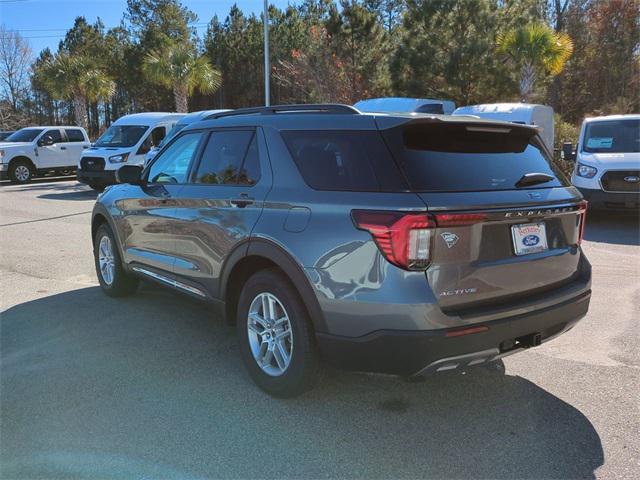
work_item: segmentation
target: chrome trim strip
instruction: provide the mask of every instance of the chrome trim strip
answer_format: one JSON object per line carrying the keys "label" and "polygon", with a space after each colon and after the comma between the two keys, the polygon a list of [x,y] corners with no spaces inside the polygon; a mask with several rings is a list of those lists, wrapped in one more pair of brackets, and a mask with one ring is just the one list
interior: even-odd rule
{"label": "chrome trim strip", "polygon": [[141,273],[164,283],[168,285],[202,297],[206,297],[206,294],[200,290],[196,288],[191,286],[156,273],[139,267],[133,267],[132,270],[136,272]]}

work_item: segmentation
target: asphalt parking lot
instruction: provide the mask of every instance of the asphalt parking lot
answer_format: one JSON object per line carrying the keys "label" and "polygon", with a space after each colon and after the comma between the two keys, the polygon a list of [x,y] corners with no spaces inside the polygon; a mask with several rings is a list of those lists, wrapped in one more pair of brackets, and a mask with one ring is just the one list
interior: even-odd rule
{"label": "asphalt parking lot", "polygon": [[412,383],[395,377],[329,371],[315,390],[297,399],[279,400],[268,397],[255,387],[242,367],[233,331],[203,305],[147,285],[136,296],[122,300],[108,298],[99,291],[93,268],[89,218],[96,194],[73,181],[43,181],[24,186],[0,185],[0,297],[1,301],[0,440],[0,475],[4,478],[338,478],[640,478],[640,225],[635,218],[590,214],[584,247],[594,269],[593,296],[589,315],[568,334],[533,350],[507,358],[493,368],[478,368],[455,374],[443,374]]}

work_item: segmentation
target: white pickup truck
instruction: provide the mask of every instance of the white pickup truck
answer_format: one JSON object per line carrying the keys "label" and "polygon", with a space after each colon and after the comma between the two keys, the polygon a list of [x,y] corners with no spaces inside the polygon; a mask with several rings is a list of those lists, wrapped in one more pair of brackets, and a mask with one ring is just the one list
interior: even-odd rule
{"label": "white pickup truck", "polygon": [[27,183],[35,176],[53,172],[65,175],[72,174],[76,169],[83,150],[91,145],[86,131],[82,128],[73,126],[48,126],[24,128],[13,133],[0,144],[0,179],[8,178],[15,183]]}

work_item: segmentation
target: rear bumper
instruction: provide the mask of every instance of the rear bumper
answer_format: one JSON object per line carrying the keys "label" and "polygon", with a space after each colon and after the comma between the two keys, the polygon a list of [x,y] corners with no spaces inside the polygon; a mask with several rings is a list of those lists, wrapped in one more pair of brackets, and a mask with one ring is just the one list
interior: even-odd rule
{"label": "rear bumper", "polygon": [[640,210],[640,193],[626,192],[622,193],[612,192],[608,192],[598,189],[577,188],[589,203],[589,209],[602,210],[636,211]]}
{"label": "rear bumper", "polygon": [[533,312],[466,327],[487,326],[487,331],[458,336],[447,336],[461,328],[418,331],[379,330],[362,337],[350,338],[321,333],[316,333],[319,348],[322,356],[327,362],[344,369],[403,375],[428,373],[484,363],[525,349],[558,336],[571,328],[587,313],[591,294],[590,290],[567,301]]}
{"label": "rear bumper", "polygon": [[80,183],[100,185],[104,186],[109,185],[116,184],[117,182],[115,175],[115,170],[89,171],[78,169],[77,172],[77,178]]}

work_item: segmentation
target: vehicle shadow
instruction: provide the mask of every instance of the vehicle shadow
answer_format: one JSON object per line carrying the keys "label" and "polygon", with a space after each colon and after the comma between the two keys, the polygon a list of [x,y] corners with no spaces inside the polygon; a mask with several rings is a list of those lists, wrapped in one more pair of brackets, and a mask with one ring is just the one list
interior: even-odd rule
{"label": "vehicle shadow", "polygon": [[7,180],[0,181],[0,186],[11,187],[21,187],[33,186],[45,183],[77,182],[76,175],[71,175],[69,176],[46,176],[33,178],[28,184],[13,184],[11,181]]}
{"label": "vehicle shadow", "polygon": [[241,364],[233,328],[223,324],[207,306],[145,285],[136,296],[117,300],[104,296],[97,286],[49,296],[14,306],[2,313],[0,406],[3,420],[3,447],[0,458],[6,478],[77,477],[249,478],[336,477],[390,478],[595,478],[594,471],[603,464],[603,449],[597,432],[582,412],[526,379],[504,373],[504,368],[476,368],[460,374],[445,374],[411,382],[396,377],[329,371],[314,390],[296,399],[272,399],[254,386]]}
{"label": "vehicle shadow", "polygon": [[39,194],[37,198],[53,200],[64,200],[68,201],[81,200],[92,200],[97,198],[99,192],[91,189],[87,186],[79,183],[74,179],[73,181],[33,184],[32,183],[15,188],[14,191],[45,191],[46,193]]}
{"label": "vehicle shadow", "polygon": [[612,213],[594,211],[588,213],[584,237],[587,241],[638,246],[640,245],[640,215],[623,215]]}

